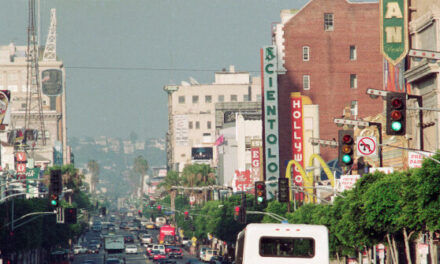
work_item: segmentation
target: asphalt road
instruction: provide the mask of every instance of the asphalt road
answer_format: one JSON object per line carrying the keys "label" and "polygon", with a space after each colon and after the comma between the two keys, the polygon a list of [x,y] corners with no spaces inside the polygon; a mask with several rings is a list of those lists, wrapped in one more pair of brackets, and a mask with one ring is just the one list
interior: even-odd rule
{"label": "asphalt road", "polygon": [[[153,261],[148,259],[146,255],[146,250],[141,244],[138,238],[136,231],[120,230],[116,230],[116,235],[122,235],[131,234],[135,237],[135,241],[130,244],[135,244],[138,249],[138,254],[125,254],[126,264],[140,264],[153,263]],[[104,264],[104,245],[102,245],[100,250],[98,254],[81,254],[75,255],[74,259],[73,264],[80,264],[87,260],[92,260],[96,262],[96,264]],[[93,239],[102,241],[100,234],[100,232],[89,231],[82,236],[80,240],[80,244],[87,247],[87,241],[93,240]],[[176,263],[182,264],[186,264],[191,259],[191,264],[196,263],[204,263],[202,262],[196,262],[196,258],[190,256],[186,250],[184,250],[184,257],[181,259],[175,259]],[[153,243],[157,243],[158,230],[147,230],[153,237]]]}

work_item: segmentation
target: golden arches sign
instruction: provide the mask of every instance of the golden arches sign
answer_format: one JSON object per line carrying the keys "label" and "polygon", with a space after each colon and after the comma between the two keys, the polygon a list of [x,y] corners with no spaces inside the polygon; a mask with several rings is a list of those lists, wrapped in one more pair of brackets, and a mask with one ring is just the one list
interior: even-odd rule
{"label": "golden arches sign", "polygon": [[[286,172],[285,177],[289,179],[289,187],[290,185],[291,171],[292,165],[294,165],[298,168],[299,172],[303,178],[305,187],[313,187],[314,183],[313,176],[313,171],[311,171],[307,174],[303,167],[302,167],[300,163],[294,160],[290,160],[286,168]],[[323,159],[317,154],[313,154],[310,156],[309,163],[309,167],[313,166],[313,162],[316,158],[320,163],[320,164],[328,178],[331,182],[331,186],[334,188],[335,186],[335,182],[334,177],[331,171]],[[313,188],[306,188],[306,192],[309,193],[309,197],[313,197]],[[292,200],[292,192],[289,192],[289,200]],[[316,199],[312,199],[313,201]]]}

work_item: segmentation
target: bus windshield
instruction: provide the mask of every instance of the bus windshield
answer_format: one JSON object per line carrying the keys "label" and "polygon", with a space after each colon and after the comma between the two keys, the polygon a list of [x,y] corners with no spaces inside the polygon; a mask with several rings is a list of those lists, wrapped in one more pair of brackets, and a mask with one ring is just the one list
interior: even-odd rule
{"label": "bus windshield", "polygon": [[310,238],[290,237],[261,237],[259,245],[259,252],[260,256],[265,257],[286,257],[309,258],[313,258],[315,254],[315,243],[314,239]]}

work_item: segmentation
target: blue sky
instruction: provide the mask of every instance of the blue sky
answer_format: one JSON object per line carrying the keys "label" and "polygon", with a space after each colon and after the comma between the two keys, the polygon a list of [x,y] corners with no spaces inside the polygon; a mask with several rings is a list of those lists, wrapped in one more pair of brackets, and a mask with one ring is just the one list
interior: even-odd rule
{"label": "blue sky", "polygon": [[[259,49],[271,42],[271,23],[280,21],[279,15],[281,9],[301,8],[307,1],[303,0],[41,0],[42,42],[46,41],[51,8],[57,8],[57,55],[65,62],[67,82],[67,112],[68,136],[97,136],[102,135],[126,138],[132,130],[141,138],[164,137],[167,129],[167,98],[162,86],[172,83],[178,84],[192,77],[202,83],[211,83],[213,79],[213,72],[234,64],[237,70],[251,71],[254,76],[258,76],[259,62]],[[12,40],[18,45],[26,45],[27,9],[28,0],[0,0],[0,45],[6,45]]]}

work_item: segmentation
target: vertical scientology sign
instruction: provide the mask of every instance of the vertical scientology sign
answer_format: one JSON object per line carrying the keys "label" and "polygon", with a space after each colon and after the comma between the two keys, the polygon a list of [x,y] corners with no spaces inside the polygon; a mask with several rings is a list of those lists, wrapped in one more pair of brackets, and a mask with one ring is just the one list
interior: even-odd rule
{"label": "vertical scientology sign", "polygon": [[264,131],[265,149],[265,181],[272,181],[267,186],[267,198],[272,199],[276,197],[278,184],[277,184],[280,173],[279,170],[279,142],[278,119],[278,98],[277,75],[277,65],[276,46],[264,46],[262,56],[263,63],[264,95],[264,117],[265,127]]}

